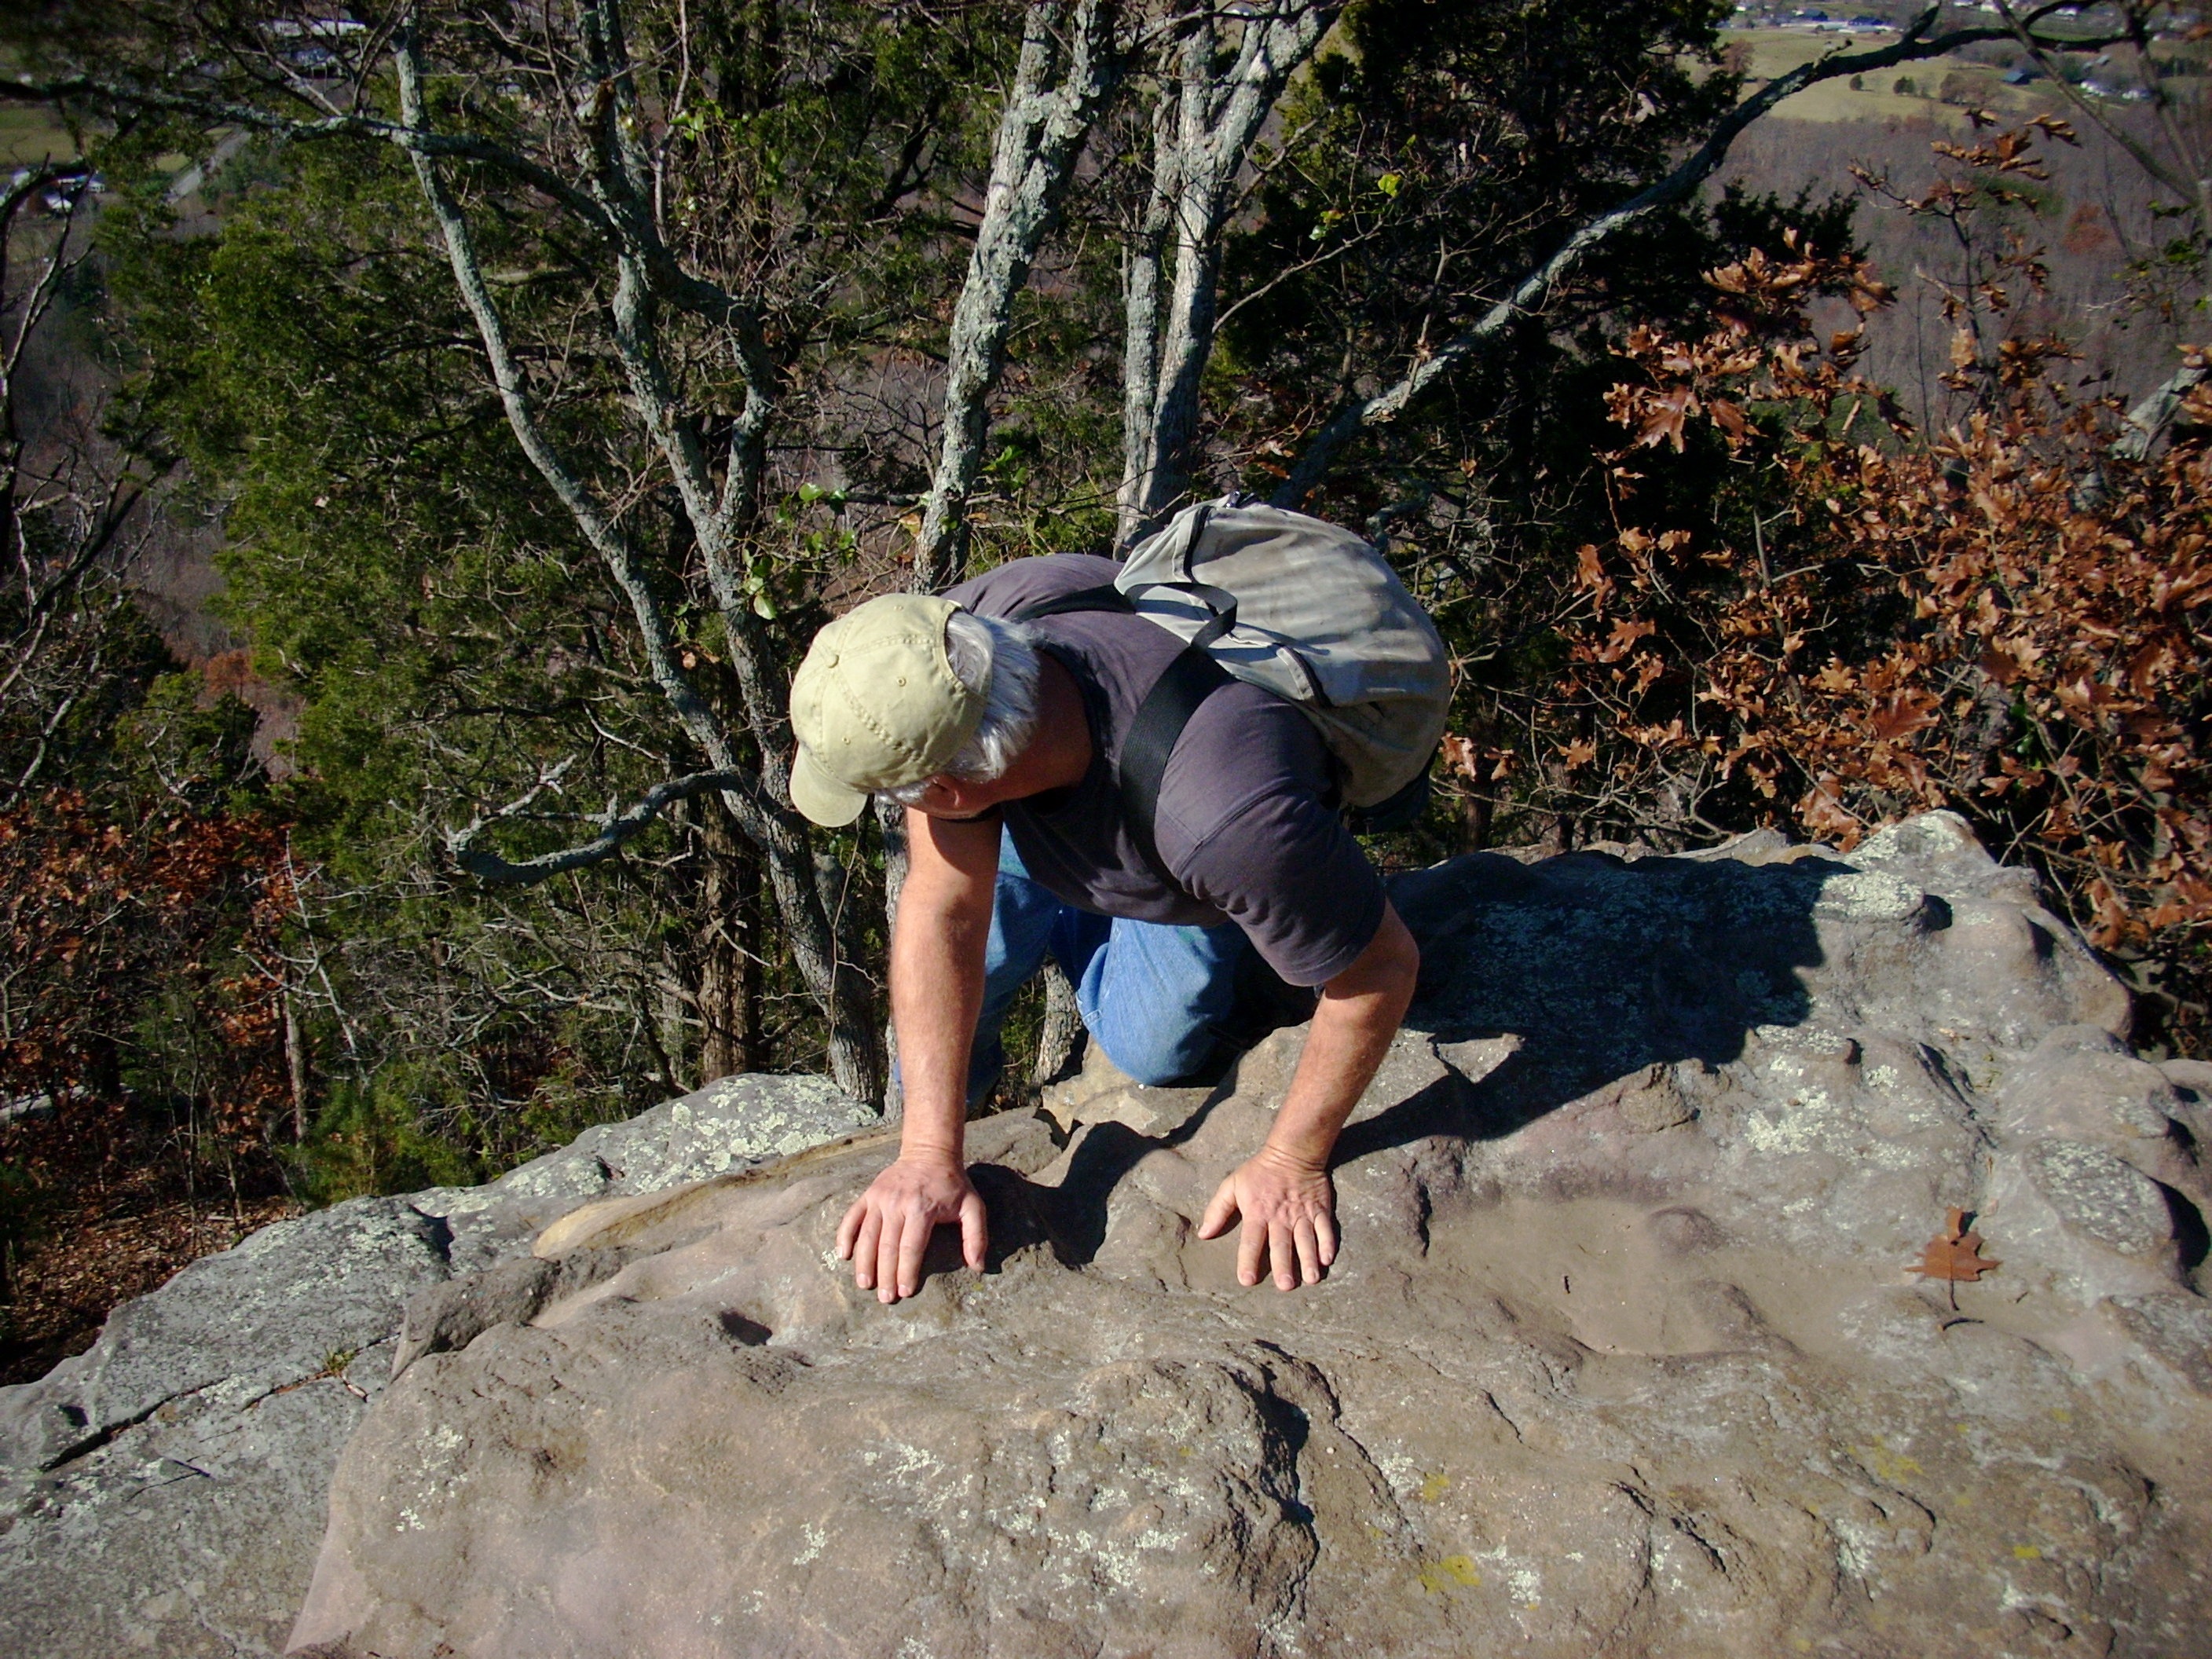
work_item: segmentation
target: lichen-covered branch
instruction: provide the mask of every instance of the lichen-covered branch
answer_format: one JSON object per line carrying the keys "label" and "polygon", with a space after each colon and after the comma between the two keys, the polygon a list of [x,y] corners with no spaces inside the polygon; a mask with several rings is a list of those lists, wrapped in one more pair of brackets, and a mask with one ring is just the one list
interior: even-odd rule
{"label": "lichen-covered branch", "polygon": [[[700,550],[729,634],[732,663],[769,792],[781,797],[787,787],[783,753],[787,745],[780,688],[769,684],[763,646],[745,585],[732,494],[717,489],[694,424],[684,416],[660,339],[658,316],[664,288],[658,273],[670,260],[657,222],[632,67],[627,54],[617,0],[598,0],[580,13],[588,64],[608,96],[598,99],[589,121],[591,189],[615,228],[617,279],[611,308],[614,343],[637,410],[667,465]],[[769,386],[747,370],[748,400],[769,397]],[[750,358],[739,351],[741,369]]]}
{"label": "lichen-covered branch", "polygon": [[933,591],[957,580],[965,562],[969,529],[967,503],[982,460],[989,395],[998,382],[1014,303],[1049,226],[1091,125],[1120,76],[1121,58],[1114,36],[1115,0],[1036,0],[1028,9],[1015,80],[1000,118],[984,213],[951,328],[942,445],[915,549],[913,579],[917,588]]}
{"label": "lichen-covered branch", "polygon": [[[1214,340],[1222,239],[1236,198],[1235,184],[1253,141],[1292,74],[1308,61],[1341,9],[1340,0],[1280,0],[1269,13],[1241,14],[1237,54],[1226,72],[1217,67],[1222,41],[1214,15],[1202,11],[1185,21],[1179,44],[1173,94],[1164,93],[1156,118],[1152,197],[1137,245],[1132,251],[1125,293],[1125,360],[1138,369],[1125,398],[1124,473],[1119,494],[1121,533],[1125,538],[1174,503],[1188,487],[1199,423],[1200,384]],[[1160,280],[1170,247],[1173,265],[1163,314]]]}

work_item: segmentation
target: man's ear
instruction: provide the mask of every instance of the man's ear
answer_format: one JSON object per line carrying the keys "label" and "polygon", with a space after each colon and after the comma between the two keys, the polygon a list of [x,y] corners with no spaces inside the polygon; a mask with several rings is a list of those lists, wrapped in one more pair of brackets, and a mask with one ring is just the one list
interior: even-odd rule
{"label": "man's ear", "polygon": [[995,781],[975,781],[940,775],[937,780],[939,798],[946,800],[954,812],[963,817],[974,816],[988,811],[999,804],[1001,793],[995,787]]}
{"label": "man's ear", "polygon": [[929,815],[957,819],[975,817],[996,803],[988,793],[988,786],[939,773],[927,781],[927,788],[917,804],[918,809]]}

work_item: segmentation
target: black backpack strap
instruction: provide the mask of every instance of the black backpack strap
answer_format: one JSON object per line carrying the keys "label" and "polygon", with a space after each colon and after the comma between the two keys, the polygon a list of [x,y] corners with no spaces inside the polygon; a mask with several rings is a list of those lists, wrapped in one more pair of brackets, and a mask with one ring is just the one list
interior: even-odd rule
{"label": "black backpack strap", "polygon": [[1130,598],[1114,584],[1108,584],[1079,590],[1029,605],[1012,613],[1006,620],[1016,622],[1026,622],[1046,617],[1077,612],[1106,611],[1133,613],[1135,607]]}
{"label": "black backpack strap", "polygon": [[[1217,614],[1192,643],[1176,655],[1147,693],[1133,718],[1115,775],[1125,826],[1150,867],[1172,890],[1184,890],[1158,851],[1154,836],[1159,791],[1176,742],[1199,705],[1232,678],[1203,647],[1234,623],[1233,599],[1226,617]],[[1111,584],[1075,591],[1021,608],[1008,619],[1021,622],[1068,613],[1105,611],[1133,613],[1136,608],[1129,595]]]}
{"label": "black backpack strap", "polygon": [[1115,776],[1126,826],[1152,869],[1175,891],[1184,890],[1158,851],[1155,837],[1158,802],[1164,775],[1176,744],[1189,720],[1207,697],[1233,679],[1202,647],[1190,647],[1179,653],[1139,704],[1124,742]]}

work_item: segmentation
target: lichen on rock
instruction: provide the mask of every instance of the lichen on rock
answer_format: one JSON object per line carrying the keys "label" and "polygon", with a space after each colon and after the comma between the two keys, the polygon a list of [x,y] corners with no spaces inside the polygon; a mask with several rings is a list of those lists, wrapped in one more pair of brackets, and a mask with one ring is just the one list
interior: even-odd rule
{"label": "lichen on rock", "polygon": [[485,1310],[470,1288],[508,1272],[544,1227],[582,1203],[739,1170],[874,1123],[874,1115],[815,1078],[731,1078],[625,1122],[593,1127],[571,1146],[481,1187],[357,1200],[260,1231],[231,1250],[197,1261],[157,1291],[117,1309],[92,1348],[34,1383],[0,1389],[0,1651],[25,1657],[146,1651],[176,1656],[280,1653],[305,1591],[338,1452],[390,1376],[410,1299],[447,1293],[450,1302],[428,1310],[429,1341],[453,1341],[453,1328]]}

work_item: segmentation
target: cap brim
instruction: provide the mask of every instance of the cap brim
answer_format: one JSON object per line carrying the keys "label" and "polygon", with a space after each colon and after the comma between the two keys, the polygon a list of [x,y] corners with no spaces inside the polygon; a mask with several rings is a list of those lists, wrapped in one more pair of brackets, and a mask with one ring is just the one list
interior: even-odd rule
{"label": "cap brim", "polygon": [[841,828],[851,823],[861,814],[869,799],[868,793],[854,788],[832,777],[815,762],[806,746],[799,745],[790,780],[793,803],[810,821],[826,828]]}

